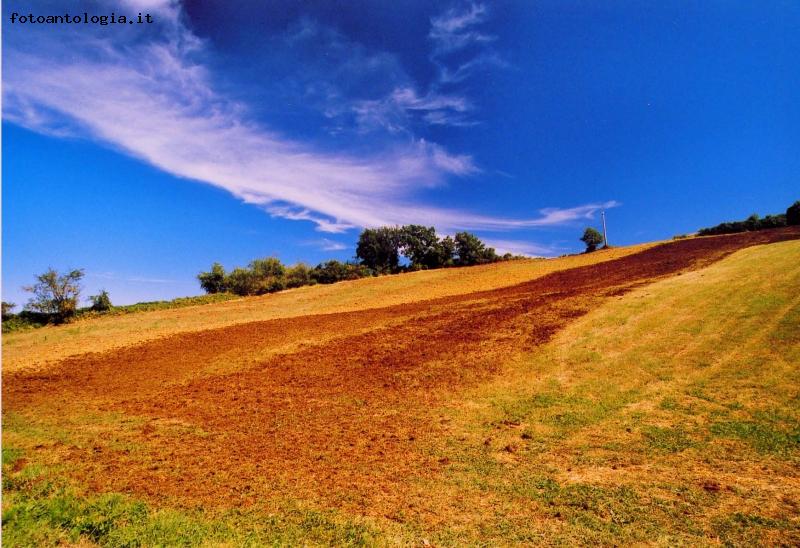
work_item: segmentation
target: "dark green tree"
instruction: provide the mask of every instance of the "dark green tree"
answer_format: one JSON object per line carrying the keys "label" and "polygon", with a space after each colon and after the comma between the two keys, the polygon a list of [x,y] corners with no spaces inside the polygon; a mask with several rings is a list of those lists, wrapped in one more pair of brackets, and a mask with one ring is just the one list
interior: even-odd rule
{"label": "dark green tree", "polygon": [[17,305],[14,303],[2,301],[2,320],[4,321],[8,319],[13,315],[12,311]]}
{"label": "dark green tree", "polygon": [[786,211],[786,225],[800,225],[800,201],[796,201],[795,203],[790,206]]}
{"label": "dark green tree", "polygon": [[44,314],[50,317],[52,321],[59,323],[64,322],[75,314],[81,289],[80,283],[85,273],[82,269],[76,269],[60,275],[56,270],[49,268],[46,272],[36,277],[37,282],[31,286],[22,287],[24,290],[33,293],[33,296],[26,305],[26,309]]}
{"label": "dark green tree", "polygon": [[203,290],[208,294],[225,292],[227,290],[225,282],[226,278],[226,273],[222,265],[215,262],[209,272],[201,272],[197,277]]}
{"label": "dark green tree", "polygon": [[589,253],[595,251],[599,245],[603,244],[603,236],[595,229],[591,227],[587,227],[585,230],[583,236],[579,239],[584,242],[586,246],[585,252]]}
{"label": "dark green tree", "polygon": [[366,229],[360,234],[356,250],[356,255],[363,265],[379,273],[390,273],[398,270],[399,262],[399,252],[401,241],[401,235],[399,227],[382,227],[374,229]]}
{"label": "dark green tree", "polygon": [[487,248],[483,242],[473,234],[466,232],[460,232],[455,235],[455,250],[457,257],[457,265],[466,266],[495,262],[498,258],[494,248]]}
{"label": "dark green tree", "polygon": [[426,227],[419,225],[406,225],[401,228],[400,235],[400,242],[403,255],[408,258],[411,263],[412,268],[417,269],[425,268],[430,269],[438,268],[443,266],[443,255],[440,242],[434,227]]}
{"label": "dark green tree", "polygon": [[440,256],[439,260],[440,266],[449,266],[453,265],[456,254],[456,241],[448,235],[440,240],[438,252]]}

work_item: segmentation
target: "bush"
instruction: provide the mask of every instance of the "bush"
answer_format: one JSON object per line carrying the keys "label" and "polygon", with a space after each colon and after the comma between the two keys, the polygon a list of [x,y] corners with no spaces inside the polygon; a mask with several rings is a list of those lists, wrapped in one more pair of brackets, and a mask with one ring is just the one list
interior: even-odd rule
{"label": "bush", "polygon": [[225,284],[228,290],[239,296],[255,295],[255,280],[250,271],[244,268],[237,267],[226,276],[225,280]]}
{"label": "bush", "polygon": [[787,225],[787,218],[785,214],[778,214],[776,215],[767,215],[765,218],[761,219],[759,228],[762,229],[776,228],[783,227]]}
{"label": "bush", "polygon": [[351,280],[373,276],[375,272],[366,266],[352,263],[345,263],[335,260],[331,260],[324,263],[321,263],[314,268],[311,274],[313,279],[317,282],[323,284],[329,284],[347,280]]}
{"label": "bush", "polygon": [[209,294],[228,292],[241,296],[259,295],[279,291],[287,287],[286,268],[276,257],[253,260],[246,268],[238,267],[226,275],[222,266],[215,262],[210,271],[201,273],[197,276],[202,288]]}
{"label": "bush", "polygon": [[584,242],[586,246],[585,252],[587,253],[595,251],[599,245],[603,243],[604,240],[602,235],[595,229],[591,227],[587,227],[585,230],[583,236],[579,239]]}
{"label": "bush", "polygon": [[787,225],[800,225],[800,199],[786,209],[785,220]]}
{"label": "bush", "polygon": [[111,302],[110,297],[107,291],[104,288],[98,295],[90,296],[89,298],[92,303],[90,309],[97,312],[105,312],[110,310],[114,307]]}
{"label": "bush", "polygon": [[698,231],[698,235],[702,236],[728,234],[767,229],[778,228],[793,224],[800,224],[800,200],[787,209],[785,214],[768,215],[763,218],[759,218],[758,214],[753,214],[743,221],[724,222],[712,227],[703,228]]}
{"label": "bush", "polygon": [[275,256],[263,259],[258,259],[253,261],[248,265],[254,279],[255,293],[257,295],[279,291],[286,287],[284,278],[286,271],[285,267]]}
{"label": "bush", "polygon": [[312,275],[313,269],[304,263],[298,263],[286,271],[286,279],[285,283],[287,288],[294,288],[308,285],[312,285],[316,283]]}
{"label": "bush", "polygon": [[226,274],[224,268],[220,264],[215,262],[209,272],[201,272],[197,277],[203,290],[209,294],[225,292],[227,290],[226,283]]}
{"label": "bush", "polygon": [[312,272],[312,278],[319,283],[324,284],[331,284],[346,279],[347,271],[346,265],[336,260],[331,260],[317,265]]}
{"label": "bush", "polygon": [[52,321],[51,315],[24,310],[19,313],[10,315],[2,321],[2,332],[6,333],[28,329],[43,327]]}

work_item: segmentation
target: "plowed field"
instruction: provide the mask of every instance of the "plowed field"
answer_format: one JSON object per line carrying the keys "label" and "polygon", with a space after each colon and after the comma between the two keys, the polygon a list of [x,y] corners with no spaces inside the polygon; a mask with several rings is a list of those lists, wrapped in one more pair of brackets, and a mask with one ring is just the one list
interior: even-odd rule
{"label": "plowed field", "polygon": [[515,286],[375,309],[270,320],[170,336],[121,349],[71,357],[43,370],[3,374],[3,413],[35,423],[84,428],[86,444],[56,440],[37,448],[53,462],[64,463],[72,477],[86,483],[92,490],[126,492],[159,503],[183,506],[245,506],[285,495],[366,515],[392,517],[403,511],[433,522],[439,519],[437,499],[424,491],[425,479],[437,475],[447,463],[427,450],[431,443],[448,432],[448,421],[437,410],[455,401],[461,391],[499,374],[504,361],[548,341],[563,326],[607,300],[649,282],[707,265],[747,246],[800,238],[800,229],[786,229],[729,236],[680,240],[608,262],[556,272]]}

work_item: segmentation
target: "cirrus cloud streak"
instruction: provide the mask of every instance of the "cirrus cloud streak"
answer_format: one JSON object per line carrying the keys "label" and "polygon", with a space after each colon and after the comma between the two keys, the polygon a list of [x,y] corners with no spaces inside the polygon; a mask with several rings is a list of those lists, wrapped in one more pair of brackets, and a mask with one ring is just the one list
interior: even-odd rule
{"label": "cirrus cloud streak", "polygon": [[[4,119],[31,129],[56,136],[75,135],[85,136],[144,161],[174,175],[213,185],[278,217],[312,222],[323,232],[340,232],[356,227],[411,223],[434,224],[442,231],[461,229],[506,230],[561,224],[590,216],[601,207],[613,207],[617,203],[591,204],[569,209],[546,209],[535,219],[508,219],[425,205],[418,196],[423,189],[446,184],[450,178],[466,177],[481,172],[470,155],[449,153],[440,145],[413,137],[368,155],[321,149],[283,135],[249,117],[247,107],[216,92],[213,77],[201,62],[206,45],[182,24],[175,2],[155,2],[171,15],[165,19],[161,33],[151,40],[94,38],[68,31],[57,34],[29,33],[37,38],[24,42],[18,33],[9,43],[4,81]],[[408,89],[395,92],[395,101],[412,110],[462,113],[471,107],[464,99],[447,96],[420,96]]]}

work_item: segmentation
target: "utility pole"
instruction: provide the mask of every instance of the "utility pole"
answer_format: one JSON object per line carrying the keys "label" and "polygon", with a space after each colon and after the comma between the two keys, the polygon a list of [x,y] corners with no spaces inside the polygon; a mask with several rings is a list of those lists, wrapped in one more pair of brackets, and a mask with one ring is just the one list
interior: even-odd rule
{"label": "utility pole", "polygon": [[603,224],[603,229],[604,247],[609,247],[607,236],[606,225],[605,212],[603,211],[605,210],[601,211],[601,215]]}

